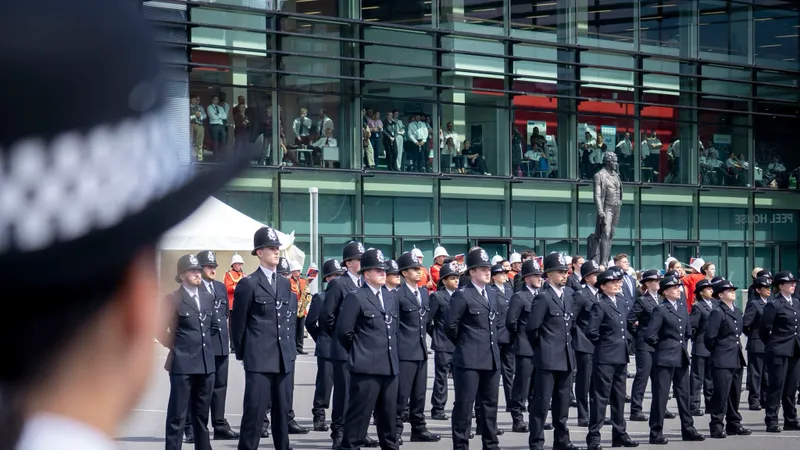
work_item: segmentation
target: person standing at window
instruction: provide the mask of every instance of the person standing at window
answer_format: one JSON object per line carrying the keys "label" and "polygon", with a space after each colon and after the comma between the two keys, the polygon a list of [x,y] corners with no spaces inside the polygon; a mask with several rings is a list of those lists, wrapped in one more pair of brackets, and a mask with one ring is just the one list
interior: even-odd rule
{"label": "person standing at window", "polygon": [[310,145],[310,137],[312,122],[308,116],[308,112],[306,108],[300,108],[300,116],[293,120],[292,129],[295,137],[294,140],[295,144],[299,146],[305,145],[306,146]]}
{"label": "person standing at window", "polygon": [[192,129],[192,141],[195,155],[195,159],[198,163],[203,161],[203,143],[205,135],[205,129],[203,124],[207,117],[206,113],[202,105],[199,104],[199,96],[193,95],[190,101],[190,121]]}
{"label": "person standing at window", "polygon": [[227,114],[224,105],[220,105],[220,98],[216,95],[212,97],[212,103],[208,108],[209,132],[213,145],[214,157],[219,161],[225,161],[226,130]]}

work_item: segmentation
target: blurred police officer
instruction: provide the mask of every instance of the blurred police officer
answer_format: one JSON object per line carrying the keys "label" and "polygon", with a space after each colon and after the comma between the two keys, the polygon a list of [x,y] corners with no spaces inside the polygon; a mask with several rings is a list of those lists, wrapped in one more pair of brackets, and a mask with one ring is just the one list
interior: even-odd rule
{"label": "blurred police officer", "polygon": [[650,322],[644,330],[644,338],[647,343],[655,348],[653,363],[652,403],[649,421],[650,431],[649,443],[655,445],[664,445],[669,442],[663,435],[663,426],[670,387],[672,385],[679,411],[683,441],[701,441],[705,439],[695,429],[689,406],[689,355],[687,349],[688,342],[691,337],[691,326],[687,309],[680,301],[682,292],[680,288],[682,284],[678,276],[667,276],[660,281],[659,294],[664,296],[664,300],[658,307],[654,308]]}
{"label": "blurred police officer", "polygon": [[[325,419],[326,415],[325,411],[329,406],[333,385],[333,364],[331,360],[331,338],[326,328],[320,325],[319,320],[326,293],[323,291],[313,295],[306,319],[306,328],[315,343],[315,355],[317,359],[317,369],[312,410],[314,431],[328,431],[328,426]],[[323,262],[322,275],[322,282],[329,283],[343,274],[343,270],[338,260],[330,259]]]}
{"label": "blurred police officer", "polygon": [[534,378],[533,399],[530,405],[530,429],[529,446],[533,449],[542,449],[544,444],[544,425],[548,407],[552,407],[552,417],[554,429],[554,449],[571,450],[576,448],[571,442],[566,424],[570,403],[570,393],[572,382],[572,374],[575,364],[571,335],[573,307],[572,303],[573,291],[566,287],[568,269],[565,257],[561,254],[553,252],[544,258],[544,271],[547,277],[547,283],[533,301],[532,309],[526,327],[527,333],[534,351],[534,364],[537,373]]}
{"label": "blurred police officer", "polygon": [[571,261],[569,265],[572,271],[567,280],[567,287],[569,287],[575,292],[584,288],[584,283],[582,275],[582,269],[583,265],[586,261],[583,256],[573,256]]}
{"label": "blurred police officer", "polygon": [[[714,386],[711,400],[706,407],[711,417],[710,426],[710,437],[715,438],[724,438],[728,435],[750,435],[751,430],[742,426],[739,411],[743,370],[746,364],[742,349],[741,338],[743,327],[743,315],[741,310],[734,305],[736,297],[736,287],[728,281],[723,281],[713,286],[713,295],[721,302],[710,312],[704,336],[705,345],[710,351],[710,365]],[[723,432],[723,419],[727,422]]]}
{"label": "blurred police officer", "polygon": [[425,404],[427,380],[427,344],[426,335],[429,319],[430,304],[427,288],[417,286],[422,277],[422,264],[413,252],[404,252],[397,260],[399,273],[403,281],[395,297],[399,305],[399,315],[397,337],[398,353],[400,368],[397,392],[397,441],[402,443],[403,422],[402,418],[405,407],[409,405],[409,422],[411,426],[411,441],[431,442],[440,440],[440,436],[431,434],[428,430],[425,419]]}
{"label": "blurred police officer", "polygon": [[362,287],[347,294],[338,317],[335,332],[336,337],[348,354],[348,367],[350,372],[349,387],[350,391],[344,423],[344,433],[341,449],[346,450],[358,449],[366,445],[367,429],[374,409],[381,449],[395,450],[399,448],[396,437],[398,375],[399,371],[397,323],[399,315],[399,307],[394,294],[383,286],[385,282],[385,258],[380,250],[370,249],[363,253],[359,259],[359,266],[365,282]]}
{"label": "blurred police officer", "polygon": [[573,298],[573,312],[575,325],[572,330],[573,338],[573,345],[577,367],[575,381],[575,390],[578,414],[578,427],[589,427],[589,402],[594,346],[591,340],[587,338],[585,334],[591,315],[592,306],[598,302],[598,290],[595,286],[597,280],[597,276],[601,271],[596,261],[590,260],[584,262],[580,267],[576,284],[584,287],[574,293]]}
{"label": "blurred police officer", "polygon": [[452,369],[452,364],[454,345],[444,333],[444,318],[452,296],[458,288],[458,279],[459,275],[457,266],[455,262],[450,262],[442,265],[439,270],[439,283],[441,287],[438,291],[430,295],[430,322],[429,333],[431,337],[431,347],[434,351],[434,378],[431,396],[431,419],[436,420],[445,420],[449,419],[444,410],[448,395],[448,376]]}
{"label": "blurred police officer", "polygon": [[176,281],[182,286],[167,297],[167,308],[172,318],[159,341],[170,350],[164,367],[170,373],[170,392],[167,410],[165,448],[169,450],[180,449],[183,430],[190,404],[192,405],[190,418],[194,434],[195,449],[211,449],[207,425],[216,368],[212,346],[211,328],[216,318],[214,310],[214,297],[202,288],[202,268],[195,254],[187,254],[178,259]]}
{"label": "blurred police officer", "polygon": [[[526,285],[523,279],[515,276],[513,283],[514,292],[518,292],[524,289]],[[525,250],[520,255],[520,259],[522,264],[529,260],[534,260],[535,256],[534,252],[529,250]]]}
{"label": "blurred police officer", "polygon": [[245,372],[245,387],[243,405],[243,412],[238,450],[253,450],[257,448],[263,431],[263,422],[267,409],[271,408],[273,442],[277,450],[289,450],[289,430],[288,417],[290,408],[287,390],[291,384],[296,351],[294,339],[297,303],[287,279],[276,274],[280,260],[279,251],[280,244],[276,231],[270,227],[261,227],[254,235],[254,248],[250,254],[258,257],[260,264],[259,268],[239,282],[234,293],[234,307],[231,317],[231,328],[237,360],[242,360]]}
{"label": "blurred police officer", "polygon": [[653,356],[655,349],[644,340],[645,331],[651,319],[653,310],[661,303],[658,296],[660,276],[658,270],[645,270],[642,274],[640,283],[644,286],[645,292],[635,300],[628,317],[628,324],[634,335],[636,371],[631,391],[631,410],[629,420],[634,421],[647,421],[648,417],[642,413],[643,400],[647,385],[653,374]]}
{"label": "blurred police officer", "polygon": [[586,439],[589,450],[600,450],[600,432],[605,420],[606,408],[611,405],[612,447],[637,447],[639,443],[630,439],[625,428],[624,409],[626,393],[627,365],[629,361],[626,332],[628,315],[626,303],[616,295],[623,289],[624,276],[617,271],[607,270],[597,275],[594,287],[599,290],[597,294],[598,301],[592,304],[590,319],[585,331],[586,337],[594,343],[593,368],[591,382],[592,386],[589,428]]}
{"label": "blurred police officer", "polygon": [[796,286],[796,280],[792,272],[782,271],[775,274],[772,287],[776,290],[772,300],[765,305],[759,329],[760,335],[765,344],[768,357],[769,382],[765,408],[765,422],[767,426],[767,432],[780,432],[782,428],[778,427],[778,410],[783,406],[784,430],[800,430],[795,403],[795,396],[798,386],[798,361],[800,357],[800,329],[798,323],[800,316],[800,301],[793,297]]}
{"label": "blurred police officer", "polygon": [[492,282],[490,286],[496,293],[498,315],[496,319],[497,323],[497,339],[500,350],[501,366],[501,375],[506,405],[506,411],[510,412],[511,394],[515,369],[514,362],[514,354],[510,334],[507,328],[506,323],[510,301],[514,293],[513,286],[508,280],[509,269],[501,263],[491,268]]}
{"label": "blurred police officer", "polygon": [[[755,276],[753,278],[753,282],[748,289],[748,300],[758,299],[761,296],[756,292],[759,286],[756,282],[756,278],[763,278],[767,279],[769,287],[771,286],[773,278],[771,271],[764,269],[762,269],[755,272]],[[745,314],[747,313],[745,309]],[[749,373],[750,368],[748,368]]]}
{"label": "blurred police officer", "polygon": [[396,292],[399,288],[403,282],[402,278],[399,273],[399,267],[396,260],[388,259],[385,264],[386,280],[385,287],[391,291]]}
{"label": "blurred police officer", "polygon": [[757,276],[753,283],[753,295],[747,303],[744,314],[743,321],[744,325],[743,330],[747,337],[747,359],[748,365],[747,376],[748,401],[750,410],[760,410],[765,403],[768,381],[768,373],[766,366],[765,344],[759,333],[760,325],[764,307],[770,300],[771,292],[771,280],[763,276]]}
{"label": "blurred police officer", "polygon": [[703,416],[704,412],[701,408],[700,402],[701,390],[707,408],[711,399],[711,395],[714,385],[710,368],[710,350],[706,348],[704,335],[710,313],[716,306],[717,300],[713,297],[714,287],[709,280],[701,279],[695,286],[694,294],[695,298],[691,308],[690,320],[692,329],[692,342],[690,388],[690,408],[693,416]]}
{"label": "blurred police officer", "polygon": [[453,360],[455,399],[452,418],[453,442],[454,450],[466,449],[469,445],[470,416],[477,394],[480,398],[482,439],[483,449],[498,449],[497,428],[497,408],[500,372],[501,365],[497,337],[497,313],[496,296],[493,290],[489,289],[491,278],[489,257],[485,250],[479,247],[473,247],[468,254],[466,260],[470,280],[468,284],[454,293],[445,316],[444,331],[455,345]]}

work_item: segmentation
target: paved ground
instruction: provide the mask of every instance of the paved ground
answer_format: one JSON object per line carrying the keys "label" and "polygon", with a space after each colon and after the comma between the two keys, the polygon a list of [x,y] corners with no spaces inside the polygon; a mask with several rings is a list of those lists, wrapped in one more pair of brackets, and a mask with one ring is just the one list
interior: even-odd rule
{"label": "paved ground", "polygon": [[[123,449],[136,450],[148,450],[163,449],[163,441],[169,386],[167,374],[162,367],[167,352],[159,345],[160,357],[154,366],[151,384],[141,403],[134,411],[118,439]],[[782,448],[800,448],[800,432],[785,432],[776,435],[764,433],[763,412],[754,412],[747,410],[746,393],[743,393],[743,412],[745,426],[753,429],[753,435],[742,437],[729,437],[723,440],[707,440],[701,443],[685,443],[680,440],[679,419],[666,420],[665,433],[670,442],[668,449],[716,449],[720,450]],[[316,364],[312,355],[298,357],[294,405],[299,424],[311,427],[311,410]],[[227,402],[227,416],[232,426],[237,430],[241,417],[244,382],[242,366],[237,362],[232,361]],[[498,420],[500,428],[506,429],[506,433],[500,437],[501,449],[527,450],[527,434],[510,433],[511,421],[508,413],[501,412]],[[433,432],[442,434],[443,440],[436,444],[405,443],[402,448],[406,450],[422,449],[435,450],[451,448],[449,421],[445,422],[429,421],[429,427]],[[328,432],[311,432],[307,435],[291,436],[294,450],[309,449],[329,449],[331,443]],[[647,423],[628,422],[628,430],[632,437],[643,443],[640,448],[665,448],[646,445],[648,433]],[[585,429],[576,427],[576,410],[572,408],[569,423],[573,443],[585,447]],[[214,449],[236,449],[236,441],[211,441]],[[708,434],[708,416],[694,419],[699,432]],[[610,429],[606,426],[603,430],[603,445],[610,448]],[[271,439],[262,439],[261,448],[273,448]],[[473,448],[480,448],[480,441],[478,436],[470,442]],[[546,432],[547,447],[552,443],[552,432]],[[306,350],[313,350],[312,341],[306,340]],[[645,412],[649,411],[649,391],[646,397]],[[432,382],[432,367],[429,366],[429,390]],[[501,388],[500,398],[502,411],[505,403]],[[675,404],[671,400],[670,409],[677,412]],[[371,427],[370,435],[375,438],[375,429]],[[449,403],[452,407],[452,382]],[[408,426],[404,439],[408,440]],[[186,445],[190,450],[193,445]]]}

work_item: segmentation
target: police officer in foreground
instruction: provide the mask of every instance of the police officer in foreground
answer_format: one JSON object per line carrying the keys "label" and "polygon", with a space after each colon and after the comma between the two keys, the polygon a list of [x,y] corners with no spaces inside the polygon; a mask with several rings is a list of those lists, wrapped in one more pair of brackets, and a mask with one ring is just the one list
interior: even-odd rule
{"label": "police officer in foreground", "polygon": [[534,351],[534,365],[537,373],[534,378],[533,397],[530,406],[530,428],[529,445],[531,449],[542,449],[544,445],[544,426],[549,406],[552,408],[552,417],[554,429],[554,438],[553,449],[558,450],[572,450],[577,448],[571,443],[568,429],[566,425],[570,404],[570,393],[575,365],[571,334],[573,308],[572,303],[573,291],[566,287],[568,268],[566,260],[562,254],[554,252],[544,257],[544,271],[547,277],[547,283],[533,301],[532,309],[526,325],[527,334]]}
{"label": "police officer in foreground", "polygon": [[765,408],[766,432],[781,432],[778,422],[778,411],[783,405],[784,430],[800,430],[798,422],[796,406],[794,401],[798,386],[798,371],[796,367],[800,358],[800,329],[798,325],[800,314],[800,301],[793,297],[796,286],[796,280],[792,272],[782,271],[775,274],[773,281],[774,294],[773,299],[764,306],[759,333],[765,344],[768,357],[769,382]]}
{"label": "police officer in foreground", "polygon": [[[728,435],[751,435],[751,430],[742,426],[742,417],[739,413],[743,369],[746,364],[742,349],[741,338],[743,327],[743,315],[741,310],[734,305],[736,297],[736,287],[728,281],[723,281],[713,286],[713,295],[721,302],[710,314],[704,335],[705,345],[710,351],[711,368],[714,387],[711,401],[706,405],[711,417],[710,426],[710,436],[717,439],[724,438]],[[723,419],[727,422],[723,432]]]}
{"label": "police officer in foreground", "polygon": [[439,283],[441,287],[434,293],[430,295],[430,317],[429,334],[431,338],[431,347],[434,351],[434,379],[431,394],[431,419],[439,421],[449,419],[444,410],[448,395],[448,376],[452,369],[452,363],[454,348],[453,342],[449,340],[444,331],[444,318],[452,296],[458,288],[458,280],[459,274],[455,262],[450,262],[442,265],[439,269]]}
{"label": "police officer in foreground", "polygon": [[591,383],[592,387],[590,416],[587,443],[589,450],[600,450],[600,431],[604,423],[607,406],[611,406],[612,447],[637,447],[640,443],[631,439],[626,430],[624,414],[626,391],[627,367],[629,361],[627,331],[627,302],[616,295],[622,290],[624,277],[617,271],[607,270],[596,276],[595,288],[599,290],[597,294],[598,301],[592,304],[589,322],[585,332],[587,338],[594,343],[593,367]]}
{"label": "police officer in foreground", "polygon": [[495,290],[497,301],[497,308],[498,312],[497,323],[497,339],[500,350],[501,364],[501,375],[503,386],[503,390],[506,402],[506,411],[510,413],[511,393],[515,369],[514,364],[514,356],[510,334],[507,328],[506,323],[509,307],[510,300],[514,293],[512,284],[508,278],[509,271],[501,264],[492,267],[492,281],[491,288]]}
{"label": "police officer in foreground", "polygon": [[759,331],[764,307],[770,300],[771,292],[771,280],[765,277],[759,276],[754,279],[752,287],[753,293],[746,306],[743,319],[743,331],[747,336],[747,359],[748,365],[747,376],[748,401],[750,410],[758,411],[766,404],[765,399],[767,393],[768,379],[768,372],[766,368],[766,351],[764,342],[761,338]]}
{"label": "police officer in foreground", "polygon": [[253,273],[239,282],[234,293],[234,307],[231,317],[231,333],[233,334],[237,360],[243,361],[245,380],[242,420],[240,430],[239,450],[256,450],[262,434],[264,418],[267,410],[271,408],[273,441],[276,450],[289,450],[289,423],[290,399],[286,394],[292,383],[292,372],[296,358],[295,335],[297,301],[286,278],[277,274],[280,261],[279,250],[280,244],[276,231],[270,227],[262,227],[254,233],[254,248],[250,254],[258,257],[260,265]]}
{"label": "police officer in foreground", "polygon": [[672,385],[679,411],[682,439],[686,441],[702,441],[706,439],[695,429],[689,406],[689,355],[687,350],[688,342],[691,337],[691,326],[687,308],[680,301],[682,294],[681,288],[682,282],[677,276],[667,276],[660,281],[659,294],[664,296],[664,301],[654,309],[651,319],[644,331],[644,340],[655,349],[653,360],[653,374],[651,412],[649,421],[650,431],[649,444],[654,445],[665,445],[669,442],[663,435],[663,426],[669,393]]}
{"label": "police officer in foreground", "polygon": [[398,355],[398,328],[399,306],[394,294],[383,286],[385,282],[385,259],[381,251],[372,248],[363,252],[359,260],[360,273],[365,277],[363,286],[347,294],[338,317],[335,332],[336,338],[347,352],[350,375],[348,403],[344,421],[344,433],[341,450],[357,450],[366,444],[367,430],[374,409],[381,449],[395,450],[399,448],[396,436],[398,375],[400,370]]}
{"label": "police officer in foreground", "polygon": [[577,367],[575,379],[575,390],[577,406],[578,427],[589,427],[589,409],[590,385],[593,364],[594,344],[585,334],[591,315],[592,306],[598,302],[598,290],[595,286],[598,274],[602,272],[596,261],[590,260],[584,262],[580,267],[580,272],[578,276],[577,286],[585,285],[585,287],[575,292],[573,296],[573,312],[575,325],[572,330],[573,338],[573,345]]}
{"label": "police officer in foreground", "polygon": [[706,347],[704,336],[707,325],[708,317],[718,301],[713,294],[715,286],[704,278],[695,285],[695,299],[692,305],[690,319],[692,330],[692,344],[690,390],[690,407],[692,415],[698,417],[703,416],[704,412],[700,406],[701,390],[707,408],[710,401],[714,384],[712,377],[710,362],[711,351]]}
{"label": "police officer in foreground", "polygon": [[[329,407],[333,384],[333,364],[330,357],[331,349],[331,337],[325,328],[319,324],[319,318],[326,293],[322,291],[314,295],[310,304],[305,326],[315,343],[315,355],[317,359],[317,369],[312,410],[314,431],[328,431],[325,410]],[[328,284],[343,274],[343,270],[338,260],[330,259],[323,262],[322,273],[322,281]]]}
{"label": "police officer in foreground", "polygon": [[167,410],[165,449],[176,450],[181,448],[181,439],[190,403],[192,411],[190,417],[194,433],[195,447],[201,450],[211,450],[207,423],[214,381],[215,363],[212,345],[211,327],[216,319],[214,307],[214,297],[202,288],[202,268],[195,254],[187,254],[178,259],[176,281],[182,286],[168,296],[166,302],[171,320],[159,340],[166,347],[170,350],[164,367],[170,373],[170,392]]}
{"label": "police officer in foreground", "polygon": [[453,357],[453,374],[455,399],[452,416],[453,450],[465,449],[469,447],[470,417],[476,397],[480,395],[482,413],[479,419],[484,423],[478,425],[482,430],[482,443],[484,449],[500,449],[497,437],[497,407],[501,364],[497,339],[497,305],[495,294],[489,287],[491,280],[489,257],[485,250],[479,247],[473,247],[466,257],[467,269],[470,279],[468,284],[454,293],[445,316],[444,329],[446,334],[455,345]]}

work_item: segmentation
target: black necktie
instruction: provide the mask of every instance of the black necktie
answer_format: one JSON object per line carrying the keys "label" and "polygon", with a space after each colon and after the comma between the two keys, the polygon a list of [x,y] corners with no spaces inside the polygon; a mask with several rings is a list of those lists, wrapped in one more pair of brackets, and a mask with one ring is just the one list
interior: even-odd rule
{"label": "black necktie", "polygon": [[276,274],[273,272],[271,276],[271,283],[270,283],[272,290],[273,294],[277,292],[276,289]]}

